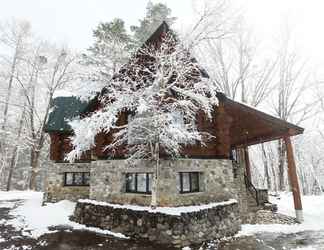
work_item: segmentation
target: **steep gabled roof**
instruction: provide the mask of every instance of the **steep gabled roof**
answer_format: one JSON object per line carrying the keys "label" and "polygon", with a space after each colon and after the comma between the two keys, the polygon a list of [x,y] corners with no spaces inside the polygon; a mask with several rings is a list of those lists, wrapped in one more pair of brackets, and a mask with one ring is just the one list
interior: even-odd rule
{"label": "steep gabled roof", "polygon": [[67,97],[57,97],[52,101],[51,106],[52,111],[49,115],[48,121],[45,128],[45,132],[62,132],[60,133],[73,132],[68,122],[70,119],[77,117],[83,113],[87,108],[90,103],[82,101],[80,99],[74,96],[69,96]]}
{"label": "steep gabled roof", "polygon": [[[288,135],[295,135],[303,133],[304,129],[300,127],[260,111],[254,108],[227,98],[223,93],[217,93],[218,100],[223,103],[226,111],[234,120],[231,129],[231,135],[232,139],[231,144],[233,147],[243,145],[252,145],[281,138]],[[72,132],[70,127],[67,121],[82,114],[93,111],[96,106],[95,103],[98,103],[99,96],[104,93],[104,88],[102,92],[89,102],[82,102],[76,97],[58,97],[53,100],[52,106],[54,109],[50,114],[46,128],[46,132]],[[169,27],[167,23],[163,22],[142,46],[142,48],[151,44],[158,43],[166,33],[172,34],[177,41],[177,39],[173,31]],[[201,73],[203,77],[209,77],[206,71],[201,68]],[[191,59],[197,62],[195,58]],[[123,68],[127,67],[127,63]]]}
{"label": "steep gabled roof", "polygon": [[149,45],[158,40],[162,38],[160,37],[164,34],[168,33],[172,35],[175,40],[176,38],[176,36],[174,32],[170,29],[168,24],[167,24],[164,20],[152,34],[143,44],[141,47],[142,48]]}
{"label": "steep gabled roof", "polygon": [[[118,72],[111,78],[114,79],[121,76],[125,74],[125,72],[128,72],[130,68],[129,65],[130,60],[137,57],[142,55],[142,54],[141,50],[152,45],[154,46],[159,44],[165,36],[166,34],[171,35],[173,39],[177,42],[180,42],[177,37],[177,36],[174,31],[170,29],[168,24],[164,21],[163,21],[152,34],[140,47],[131,57],[128,62],[121,67]],[[188,56],[193,63],[197,63],[200,72],[200,76],[204,78],[209,78],[209,76],[207,72],[204,68],[200,67],[198,62],[196,58],[194,57],[189,53],[188,52]],[[105,87],[97,95],[94,99],[97,100],[102,96],[104,95],[107,90]],[[93,110],[87,109],[87,111],[91,112]]]}
{"label": "steep gabled roof", "polygon": [[[164,20],[161,24],[153,33],[144,43],[141,47],[142,48],[149,45],[159,41],[162,39],[165,34],[168,34],[172,36],[175,41],[180,42],[178,39],[176,34],[175,33]],[[209,78],[209,76],[207,72],[204,68],[200,67],[199,69],[202,77]],[[198,64],[197,58],[193,57],[191,59],[193,62]]]}

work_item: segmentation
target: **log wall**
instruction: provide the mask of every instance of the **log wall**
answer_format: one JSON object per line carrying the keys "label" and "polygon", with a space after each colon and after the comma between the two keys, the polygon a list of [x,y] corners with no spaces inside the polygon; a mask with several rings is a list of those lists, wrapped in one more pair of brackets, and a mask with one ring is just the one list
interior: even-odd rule
{"label": "log wall", "polygon": [[[197,114],[197,126],[199,131],[207,132],[214,137],[206,141],[204,147],[199,143],[194,145],[188,146],[183,149],[182,155],[190,158],[217,159],[228,159],[230,155],[232,137],[230,135],[230,127],[231,129],[233,119],[227,114],[221,104],[214,113],[212,119],[208,119],[202,111]],[[96,147],[92,150],[94,156],[100,159],[113,158],[125,158],[127,153],[124,145],[115,149],[114,152],[106,149],[106,146],[113,142],[113,133],[117,131],[112,131],[108,134],[102,133],[98,134],[95,139]],[[72,150],[72,147],[70,139],[71,134],[59,133],[50,133],[51,142],[50,157],[52,161],[63,162],[66,154]],[[125,125],[127,122],[127,113],[122,113],[116,125]],[[88,151],[81,160],[84,161],[91,160],[91,156]],[[162,150],[161,153],[161,157],[167,157]]]}

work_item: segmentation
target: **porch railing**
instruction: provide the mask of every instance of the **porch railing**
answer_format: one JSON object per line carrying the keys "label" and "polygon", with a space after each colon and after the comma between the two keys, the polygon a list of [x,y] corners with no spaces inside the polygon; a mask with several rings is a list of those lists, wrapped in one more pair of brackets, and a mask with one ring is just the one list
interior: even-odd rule
{"label": "porch railing", "polygon": [[258,191],[249,179],[245,173],[244,175],[244,179],[245,185],[247,189],[256,201],[258,207],[260,204],[259,197],[259,193]]}

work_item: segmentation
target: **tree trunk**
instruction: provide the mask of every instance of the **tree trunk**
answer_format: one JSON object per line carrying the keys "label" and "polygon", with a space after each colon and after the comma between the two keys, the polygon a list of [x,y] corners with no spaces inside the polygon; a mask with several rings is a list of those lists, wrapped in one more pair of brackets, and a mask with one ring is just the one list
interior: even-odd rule
{"label": "tree trunk", "polygon": [[152,191],[151,204],[151,208],[155,209],[157,207],[158,203],[158,196],[159,178],[159,165],[160,161],[159,156],[159,142],[157,142],[155,146],[155,162],[156,160],[155,169],[155,173],[153,177],[152,186]]}
{"label": "tree trunk", "polygon": [[278,143],[278,161],[279,177],[278,175],[279,181],[279,190],[281,191],[285,191],[285,159],[286,151],[282,140],[279,140]]}
{"label": "tree trunk", "polygon": [[272,172],[273,184],[273,189],[275,192],[276,194],[278,191],[278,187],[277,178],[275,166],[275,164],[272,160],[272,162],[270,162]]}
{"label": "tree trunk", "polygon": [[37,189],[37,185],[36,180],[39,169],[39,163],[40,151],[36,148],[33,147],[31,151],[31,173],[29,185],[29,189],[31,190],[35,190]]}
{"label": "tree trunk", "polygon": [[[11,68],[10,75],[8,83],[7,93],[5,101],[4,111],[3,116],[3,121],[1,126],[1,130],[5,131],[7,125],[8,117],[9,105],[12,89],[13,80],[15,71],[16,71],[17,58],[17,54],[18,44],[16,48],[16,49],[12,63]],[[4,142],[3,144],[3,139],[0,138],[0,150],[2,149]]]}
{"label": "tree trunk", "polygon": [[7,182],[6,191],[10,191],[11,184],[12,180],[13,171],[16,165],[16,160],[18,157],[17,158],[18,152],[18,146],[15,146],[13,151],[9,167],[9,170]]}
{"label": "tree trunk", "polygon": [[265,177],[267,184],[267,186],[266,184],[268,190],[271,190],[271,180],[269,172],[269,167],[267,155],[265,148],[263,143],[262,142],[261,147],[263,157],[263,161]]}
{"label": "tree trunk", "polygon": [[[17,159],[18,149],[18,145],[16,144],[12,153],[12,156],[9,167],[9,172],[7,181],[7,185],[6,190],[8,191],[10,190],[12,177],[13,171],[16,165]],[[23,109],[19,123],[17,138],[17,139],[16,143],[18,143],[21,136],[22,129],[23,127],[23,123],[25,115],[25,108],[23,108]]]}
{"label": "tree trunk", "polygon": [[[8,117],[9,103],[11,95],[12,87],[13,80],[16,69],[17,57],[17,50],[18,48],[16,48],[16,51],[12,62],[10,74],[8,85],[7,93],[5,101],[4,113],[4,117],[3,122],[1,127],[3,131],[4,130],[5,130]],[[18,47],[18,45],[16,46]]]}

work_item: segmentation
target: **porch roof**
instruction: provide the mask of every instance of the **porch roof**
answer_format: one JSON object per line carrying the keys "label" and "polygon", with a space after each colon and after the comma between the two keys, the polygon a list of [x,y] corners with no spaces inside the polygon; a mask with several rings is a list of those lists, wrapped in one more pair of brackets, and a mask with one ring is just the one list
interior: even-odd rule
{"label": "porch roof", "polygon": [[232,147],[244,146],[248,146],[279,139],[285,136],[294,136],[303,133],[304,129],[298,126],[278,118],[265,113],[254,108],[238,102],[232,100],[228,98],[222,93],[218,93],[218,97],[219,101],[223,104],[225,112],[233,119],[230,130],[231,144]]}

